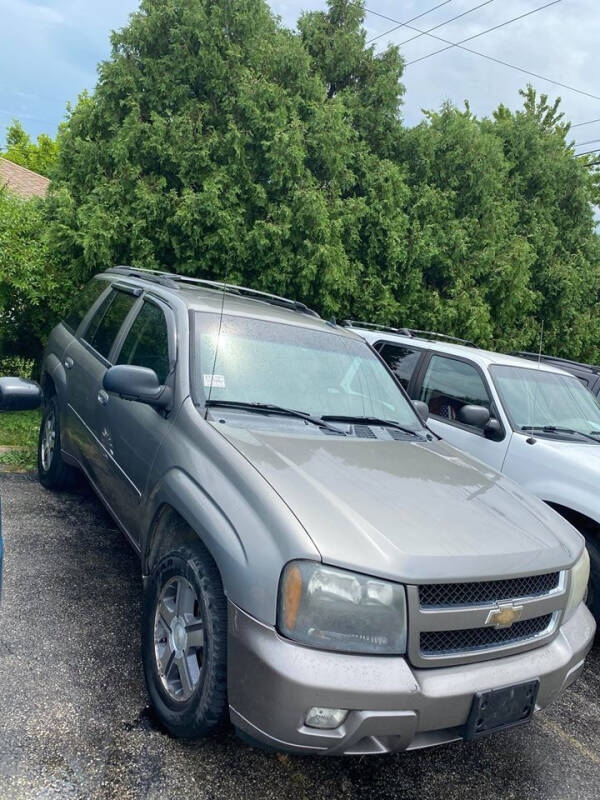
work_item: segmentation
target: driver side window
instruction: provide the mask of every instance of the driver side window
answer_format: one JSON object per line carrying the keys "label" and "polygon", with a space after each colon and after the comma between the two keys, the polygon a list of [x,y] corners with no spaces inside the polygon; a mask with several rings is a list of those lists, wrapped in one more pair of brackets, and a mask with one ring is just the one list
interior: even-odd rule
{"label": "driver side window", "polygon": [[476,405],[491,409],[491,403],[482,377],[474,366],[465,362],[449,357],[434,355],[430,361],[421,387],[419,399],[425,401],[428,405],[432,415],[441,418],[450,422],[459,421],[460,410],[466,405]]}
{"label": "driver side window", "polygon": [[169,354],[167,321],[161,309],[153,303],[144,301],[141,309],[130,328],[117,359],[116,363],[147,367],[155,371],[161,384],[164,384],[169,373]]}

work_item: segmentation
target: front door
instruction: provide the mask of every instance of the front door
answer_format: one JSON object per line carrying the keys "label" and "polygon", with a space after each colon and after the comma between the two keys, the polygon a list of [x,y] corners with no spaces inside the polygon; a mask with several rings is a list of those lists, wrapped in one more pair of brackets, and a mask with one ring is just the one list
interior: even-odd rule
{"label": "front door", "polygon": [[497,470],[501,472],[510,437],[505,434],[501,440],[497,441],[487,438],[482,430],[460,422],[460,409],[465,405],[476,405],[483,406],[489,410],[492,417],[498,417],[483,374],[474,363],[464,359],[433,353],[418,387],[417,399],[422,400],[428,404],[430,412],[428,424],[436,433],[456,447],[467,452]]}
{"label": "front door", "polygon": [[[109,395],[102,390],[95,408],[94,424],[96,437],[101,445],[102,457],[108,467],[102,474],[100,488],[121,523],[135,542],[140,540],[140,504],[156,454],[171,424],[172,415],[158,410],[144,403],[122,399],[115,395]],[[128,319],[117,345],[118,352],[110,356],[115,364],[129,364],[151,368],[155,371],[161,383],[172,383],[175,359],[174,328],[170,310],[156,299],[145,298],[133,318]]]}

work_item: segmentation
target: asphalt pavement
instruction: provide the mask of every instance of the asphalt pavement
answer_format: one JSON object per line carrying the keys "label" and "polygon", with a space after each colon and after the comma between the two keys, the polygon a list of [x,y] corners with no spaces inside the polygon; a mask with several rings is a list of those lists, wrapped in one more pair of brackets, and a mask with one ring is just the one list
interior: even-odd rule
{"label": "asphalt pavement", "polygon": [[297,757],[263,753],[244,744],[231,732],[216,740],[193,743],[174,740],[158,726],[149,709],[141,670],[139,632],[141,583],[137,558],[92,493],[85,486],[73,493],[55,494],[45,491],[32,477],[0,474],[5,552],[4,598],[0,609],[0,800],[84,798],[89,799],[164,798],[326,800],[369,798],[386,799],[501,800],[597,800],[600,796],[600,643],[591,652],[583,677],[528,727],[491,736],[472,743],[455,743],[428,750],[386,756],[333,758]]}

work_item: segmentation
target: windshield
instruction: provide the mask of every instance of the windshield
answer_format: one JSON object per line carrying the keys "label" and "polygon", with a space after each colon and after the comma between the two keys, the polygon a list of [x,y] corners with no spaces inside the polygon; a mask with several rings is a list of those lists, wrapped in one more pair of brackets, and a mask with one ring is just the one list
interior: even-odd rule
{"label": "windshield", "polygon": [[373,417],[392,421],[416,431],[423,427],[411,405],[381,362],[365,343],[340,334],[317,331],[313,329],[243,317],[224,315],[219,328],[219,314],[197,313],[193,370],[194,396],[200,400],[222,401],[271,404],[308,413],[316,417],[328,416]]}
{"label": "windshield", "polygon": [[586,435],[593,433],[600,436],[600,404],[592,394],[575,377],[558,374],[532,368],[505,366],[492,366],[490,370],[513,425],[518,430],[530,427],[558,427],[573,430]]}

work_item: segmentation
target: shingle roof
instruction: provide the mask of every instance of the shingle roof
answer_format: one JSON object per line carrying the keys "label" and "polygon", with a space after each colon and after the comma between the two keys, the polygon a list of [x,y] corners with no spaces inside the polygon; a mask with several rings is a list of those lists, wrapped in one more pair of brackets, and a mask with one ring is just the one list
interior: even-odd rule
{"label": "shingle roof", "polygon": [[5,186],[10,190],[24,197],[29,198],[34,196],[45,197],[50,182],[48,178],[10,161],[0,157],[0,186]]}

